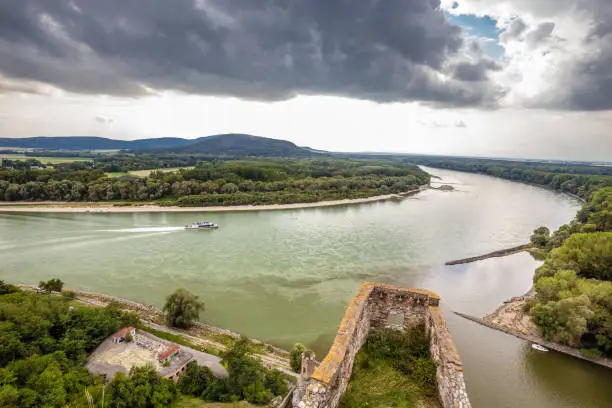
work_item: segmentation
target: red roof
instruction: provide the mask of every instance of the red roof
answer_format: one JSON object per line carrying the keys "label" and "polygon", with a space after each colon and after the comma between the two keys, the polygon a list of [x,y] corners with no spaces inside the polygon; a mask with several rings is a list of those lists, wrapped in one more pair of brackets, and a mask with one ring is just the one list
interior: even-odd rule
{"label": "red roof", "polygon": [[124,337],[130,332],[135,329],[132,327],[128,327],[121,329],[114,334],[113,333],[113,338],[120,338]]}
{"label": "red roof", "polygon": [[158,358],[161,360],[165,360],[166,358],[179,351],[181,349],[177,346],[170,346],[165,350],[159,353],[159,354]]}

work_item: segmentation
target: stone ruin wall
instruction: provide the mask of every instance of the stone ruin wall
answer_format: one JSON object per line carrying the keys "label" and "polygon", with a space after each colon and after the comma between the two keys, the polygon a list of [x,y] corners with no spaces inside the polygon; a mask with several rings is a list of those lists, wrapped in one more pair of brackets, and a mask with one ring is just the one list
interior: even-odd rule
{"label": "stone ruin wall", "polygon": [[389,326],[390,317],[399,317],[404,329],[424,323],[430,342],[431,357],[437,368],[437,378],[439,398],[444,408],[471,408],[464,381],[461,361],[439,307],[439,296],[429,291],[367,282],[362,285],[357,294],[351,301],[337,333],[335,340],[329,352],[319,367],[315,367],[315,360],[312,351],[303,355],[302,370],[293,399],[293,407],[298,408],[336,408],[349,383],[356,354],[365,342],[370,330]]}

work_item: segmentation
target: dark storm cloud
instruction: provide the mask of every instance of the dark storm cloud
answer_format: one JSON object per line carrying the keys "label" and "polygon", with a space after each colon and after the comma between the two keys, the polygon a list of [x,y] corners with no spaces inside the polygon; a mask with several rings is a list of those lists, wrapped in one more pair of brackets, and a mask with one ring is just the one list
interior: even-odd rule
{"label": "dark storm cloud", "polygon": [[[0,72],[5,76],[47,83],[74,92],[136,96],[167,89],[210,95],[227,95],[264,100],[283,100],[298,94],[317,94],[338,95],[382,101],[406,101],[415,100],[454,105],[492,104],[496,97],[496,89],[489,84],[474,85],[460,75],[453,76],[451,61],[458,61],[463,44],[460,29],[448,22],[439,8],[440,0],[251,0],[179,0],[165,1],[133,0],[3,0],[0,4]],[[479,77],[486,78],[487,65],[476,65]],[[440,74],[450,75],[452,79],[442,79]]]}
{"label": "dark storm cloud", "polygon": [[593,6],[595,21],[584,46],[591,51],[588,56],[579,61],[571,72],[572,81],[569,85],[569,93],[567,105],[573,110],[612,110],[612,3],[607,0],[593,0]]}
{"label": "dark storm cloud", "polygon": [[488,80],[488,73],[491,71],[497,71],[503,68],[499,64],[489,59],[484,58],[476,62],[461,62],[455,65],[453,69],[453,74],[455,78],[461,81],[471,82]]}

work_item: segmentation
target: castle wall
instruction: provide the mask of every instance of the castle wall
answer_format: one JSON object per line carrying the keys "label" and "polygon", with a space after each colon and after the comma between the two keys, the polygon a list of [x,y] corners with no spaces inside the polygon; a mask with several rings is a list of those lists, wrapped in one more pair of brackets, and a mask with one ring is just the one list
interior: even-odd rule
{"label": "castle wall", "polygon": [[400,317],[402,327],[407,328],[424,323],[430,340],[430,348],[432,359],[436,365],[439,395],[444,408],[470,408],[462,372],[461,362],[438,306],[440,297],[430,291],[366,282],[361,287],[351,302],[341,323],[332,347],[320,366],[314,369],[314,357],[310,354],[302,362],[307,366],[300,377],[293,399],[293,406],[299,408],[336,408],[348,385],[352,371],[355,356],[366,340],[370,329],[381,328],[389,325],[391,318]]}

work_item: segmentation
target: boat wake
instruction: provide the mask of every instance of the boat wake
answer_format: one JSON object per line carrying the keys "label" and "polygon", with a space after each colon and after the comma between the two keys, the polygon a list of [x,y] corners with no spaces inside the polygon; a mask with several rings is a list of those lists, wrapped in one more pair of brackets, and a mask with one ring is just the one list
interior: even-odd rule
{"label": "boat wake", "polygon": [[162,232],[166,232],[181,231],[185,229],[185,227],[143,227],[141,228],[129,228],[119,229],[103,230],[106,232],[112,232],[133,233],[139,233]]}

